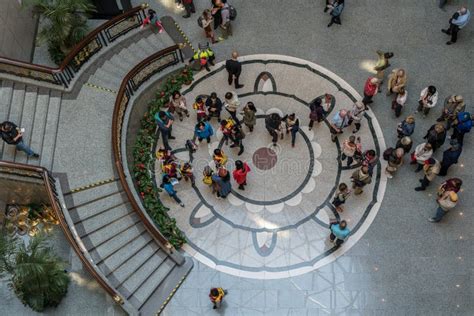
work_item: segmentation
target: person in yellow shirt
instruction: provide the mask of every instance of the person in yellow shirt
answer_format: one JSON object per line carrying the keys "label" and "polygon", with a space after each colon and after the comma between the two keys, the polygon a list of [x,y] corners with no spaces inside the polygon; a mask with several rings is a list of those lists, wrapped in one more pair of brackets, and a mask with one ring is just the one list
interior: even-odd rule
{"label": "person in yellow shirt", "polygon": [[218,287],[219,288],[212,288],[210,291],[209,297],[211,301],[213,304],[213,309],[216,309],[220,307],[223,299],[227,293],[227,291],[222,288]]}

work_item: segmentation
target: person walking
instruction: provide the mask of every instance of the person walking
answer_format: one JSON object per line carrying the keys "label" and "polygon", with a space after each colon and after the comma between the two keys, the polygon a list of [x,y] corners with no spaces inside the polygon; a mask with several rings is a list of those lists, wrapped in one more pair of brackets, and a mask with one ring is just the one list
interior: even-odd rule
{"label": "person walking", "polygon": [[373,173],[373,170],[377,164],[379,159],[375,151],[371,149],[366,151],[365,152],[362,156],[362,163],[361,161],[362,166],[364,166],[368,167],[368,172],[371,177]]}
{"label": "person walking", "polygon": [[207,98],[205,104],[207,108],[208,115],[207,117],[209,122],[212,117],[217,117],[218,122],[220,123],[221,121],[221,115],[222,107],[223,105],[221,100],[217,96],[216,92],[212,92],[209,98]]}
{"label": "person walking", "polygon": [[352,183],[352,188],[354,189],[354,193],[355,195],[359,195],[364,192],[363,191],[363,187],[366,185],[371,183],[372,178],[370,174],[369,173],[369,169],[367,166],[363,166],[359,169],[354,171],[351,177]]}
{"label": "person walking", "polygon": [[423,113],[423,117],[426,117],[431,109],[436,105],[438,98],[438,93],[436,87],[435,87],[431,85],[422,90],[420,94],[420,98],[418,102],[419,104],[415,113],[421,112]]}
{"label": "person walking", "polygon": [[286,134],[291,133],[291,144],[294,149],[295,145],[296,136],[299,130],[299,119],[297,118],[295,113],[293,113],[288,115],[283,118],[283,121],[285,121],[286,129]]}
{"label": "person walking", "polygon": [[217,43],[215,36],[214,30],[212,25],[214,21],[214,19],[212,15],[210,10],[207,9],[203,11],[203,12],[201,20],[202,22],[202,27],[204,30],[206,38],[207,38],[212,41],[210,42],[213,44]]}
{"label": "person walking", "polygon": [[399,148],[393,149],[392,147],[392,150],[389,155],[388,158],[388,164],[385,170],[385,172],[387,176],[387,178],[391,179],[399,168],[403,165],[403,159],[405,152],[403,148]]}
{"label": "person walking", "polygon": [[235,80],[235,89],[239,89],[245,86],[243,84],[239,84],[239,78],[241,74],[242,66],[241,62],[237,60],[239,56],[237,52],[238,51],[233,51],[232,54],[232,58],[226,61],[225,67],[228,73],[228,82],[230,86]]}
{"label": "person walking", "polygon": [[438,175],[441,176],[446,176],[448,170],[453,164],[457,164],[460,156],[462,152],[462,148],[456,140],[452,140],[450,148],[449,148],[443,152],[443,158],[441,162],[441,167],[440,171]]}
{"label": "person walking", "polygon": [[179,171],[182,176],[187,183],[190,179],[192,185],[195,185],[195,177],[193,173],[193,169],[191,163],[187,162],[186,162],[180,166]]}
{"label": "person walking", "polygon": [[183,17],[184,18],[188,18],[192,15],[191,14],[196,12],[195,10],[195,6],[193,2],[193,0],[182,0],[182,3],[185,9],[186,13]]}
{"label": "person walking", "polygon": [[237,155],[240,156],[244,151],[243,140],[245,137],[245,135],[242,129],[241,125],[234,125],[231,130],[231,133],[229,137],[232,140],[233,144],[229,147],[234,148],[238,147],[239,151]]}
{"label": "person walking", "polygon": [[196,124],[194,133],[199,142],[203,141],[203,139],[206,139],[208,144],[209,144],[211,140],[210,139],[213,134],[214,134],[214,130],[209,122],[202,121]]}
{"label": "person walking", "polygon": [[451,39],[445,44],[450,45],[457,42],[457,35],[459,31],[467,25],[469,21],[471,16],[471,12],[465,7],[461,7],[458,11],[455,12],[449,21],[449,25],[450,24],[448,29],[442,29],[441,31],[446,34],[451,35]]}
{"label": "person walking", "polygon": [[282,119],[278,113],[271,113],[266,116],[265,121],[265,126],[267,130],[272,137],[272,140],[273,146],[276,146],[278,140],[278,136],[280,132],[280,128],[282,120]]}
{"label": "person walking", "polygon": [[413,144],[413,143],[410,137],[409,136],[405,136],[399,139],[398,140],[396,144],[396,150],[397,148],[401,148],[403,149],[405,154],[410,152],[412,148]]}
{"label": "person walking", "polygon": [[247,185],[246,179],[248,174],[251,170],[247,163],[240,161],[242,160],[237,160],[235,163],[235,169],[233,172],[233,177],[239,186],[238,189],[243,190],[245,190],[245,186]]}
{"label": "person walking", "polygon": [[218,198],[226,198],[231,192],[231,188],[230,175],[228,171],[224,168],[220,167],[217,172],[217,174],[212,175],[213,185],[214,183],[216,193]]}
{"label": "person walking", "polygon": [[418,145],[415,149],[415,150],[411,155],[411,160],[410,164],[417,164],[417,169],[416,167],[415,172],[418,172],[422,170],[425,162],[426,160],[430,159],[433,154],[432,145],[428,143],[423,143]]}
{"label": "person walking", "polygon": [[378,59],[374,69],[377,72],[375,77],[379,80],[379,83],[378,92],[381,92],[381,85],[383,84],[384,78],[384,71],[389,67],[390,67],[389,59],[393,57],[395,55],[391,52],[384,52],[380,50],[377,50],[376,52],[378,56]]}
{"label": "person walking", "polygon": [[342,145],[342,149],[341,160],[344,161],[347,157],[347,167],[351,166],[353,162],[355,157],[359,156],[361,159],[362,155],[362,151],[360,137],[356,138],[353,134],[349,138],[344,141]]}
{"label": "person walking", "polygon": [[443,145],[446,139],[446,134],[447,134],[443,124],[439,123],[432,125],[424,137],[424,138],[427,142],[428,143],[432,145],[433,151],[434,152]]}
{"label": "person walking", "polygon": [[366,110],[366,107],[362,102],[358,101],[354,103],[352,108],[350,112],[349,113],[350,121],[350,125],[353,121],[355,128],[352,132],[352,133],[356,133],[360,130],[361,126],[362,119]]}
{"label": "person walking", "polygon": [[311,101],[309,105],[310,110],[309,117],[310,120],[309,125],[309,130],[312,130],[315,121],[319,123],[323,121],[327,115],[328,112],[331,105],[331,101],[332,99],[331,95],[325,93],[324,98],[324,103],[321,97],[318,97]]}
{"label": "person walking", "polygon": [[343,134],[343,129],[347,127],[350,123],[350,118],[348,114],[348,110],[342,109],[336,113],[333,117],[330,124],[331,141],[336,142],[338,133],[339,134]]}
{"label": "person walking", "polygon": [[463,142],[465,134],[470,132],[472,128],[473,124],[473,118],[469,112],[460,112],[457,116],[455,121],[453,123],[453,132],[451,136],[451,139],[456,139],[461,146],[463,146]]}
{"label": "person walking", "polygon": [[424,174],[424,175],[423,179],[420,179],[420,186],[415,188],[415,191],[424,191],[429,185],[436,177],[440,171],[441,166],[439,162],[434,158],[432,157],[426,160],[425,160],[423,168]]}
{"label": "person walking", "polygon": [[245,125],[249,128],[250,132],[253,132],[254,127],[256,123],[256,113],[257,111],[253,102],[248,102],[241,113],[243,116],[243,121]]}
{"label": "person walking", "polygon": [[158,27],[158,32],[161,33],[162,33],[164,29],[157,14],[152,8],[148,9],[147,14],[140,28],[141,29],[143,29],[146,25],[150,24],[151,25],[156,25],[154,26]]}
{"label": "person walking", "polygon": [[452,95],[447,97],[444,104],[443,110],[440,116],[437,120],[437,122],[441,122],[446,121],[446,130],[449,130],[456,119],[457,115],[461,112],[465,111],[465,105],[463,97],[460,95]]}
{"label": "person walking", "polygon": [[347,221],[343,220],[339,223],[334,223],[330,225],[330,231],[331,229],[330,237],[330,241],[334,243],[335,243],[336,247],[340,247],[348,237],[350,235],[350,231],[347,226]]}
{"label": "person walking", "polygon": [[240,125],[240,121],[237,117],[237,112],[240,106],[240,102],[238,98],[237,93],[233,92],[227,92],[225,95],[224,106],[225,108],[229,113],[237,125]]}
{"label": "person walking", "polygon": [[223,150],[221,149],[216,148],[213,153],[213,161],[215,162],[216,170],[222,167],[226,168],[225,167],[226,164],[228,159]]}
{"label": "person walking", "polygon": [[335,207],[336,211],[340,213],[344,211],[343,206],[341,205],[345,204],[345,202],[351,193],[351,191],[345,183],[340,183],[337,191],[331,204]]}
{"label": "person walking", "polygon": [[413,134],[415,127],[415,118],[413,115],[409,115],[407,118],[398,124],[397,129],[398,138],[402,138],[406,136],[410,136]]}
{"label": "person walking", "polygon": [[392,94],[393,93],[397,93],[401,90],[400,89],[405,87],[407,81],[407,77],[406,73],[404,69],[394,69],[388,78],[387,89],[386,95],[388,96]]}
{"label": "person walking", "polygon": [[189,112],[187,108],[187,104],[186,99],[179,91],[174,91],[170,99],[170,104],[169,111],[172,112],[176,113],[178,116],[180,121],[183,121],[183,116],[186,115],[186,117],[190,117]]}
{"label": "person walking", "polygon": [[172,136],[172,125],[174,121],[174,118],[169,112],[165,111],[160,111],[156,114],[155,115],[155,119],[162,136],[163,145],[166,150],[172,150],[171,146],[169,145],[169,141],[170,139],[174,139],[176,138]]}
{"label": "person walking", "polygon": [[405,88],[401,88],[392,102],[392,110],[394,110],[395,114],[396,118],[400,117],[402,110],[407,100],[408,93],[407,92]]}
{"label": "person walking", "polygon": [[211,288],[209,295],[209,297],[211,301],[213,304],[213,309],[215,309],[220,308],[220,307],[225,296],[228,292],[222,288],[220,287],[216,288]]}
{"label": "person walking", "polygon": [[168,175],[164,175],[163,178],[162,186],[171,198],[173,198],[181,207],[185,207],[184,203],[181,200],[177,195],[177,193],[174,187],[170,177]]}
{"label": "person walking", "polygon": [[366,106],[372,103],[374,103],[373,102],[372,98],[378,93],[379,89],[380,83],[378,79],[374,77],[369,77],[366,81],[366,82],[364,86],[364,97],[362,101],[362,103]]}
{"label": "person walking", "polygon": [[8,121],[5,121],[0,124],[0,135],[3,141],[10,145],[15,145],[16,150],[25,152],[28,157],[39,158],[39,154],[35,153],[29,146],[25,144],[23,137],[24,129],[20,128],[12,122]]}
{"label": "person walking", "polygon": [[331,20],[327,27],[331,27],[334,23],[341,25],[341,15],[344,8],[344,0],[335,0],[332,5],[330,14],[331,16]]}
{"label": "person walking", "polygon": [[220,27],[222,31],[222,37],[225,41],[229,36],[232,36],[232,27],[231,22],[230,7],[227,1],[228,0],[219,0],[222,2],[221,11],[220,9],[222,21]]}
{"label": "person walking", "polygon": [[435,216],[428,219],[431,222],[439,222],[445,215],[447,213],[451,210],[454,209],[458,202],[458,194],[452,191],[445,191],[441,197],[437,198],[438,208],[437,208]]}

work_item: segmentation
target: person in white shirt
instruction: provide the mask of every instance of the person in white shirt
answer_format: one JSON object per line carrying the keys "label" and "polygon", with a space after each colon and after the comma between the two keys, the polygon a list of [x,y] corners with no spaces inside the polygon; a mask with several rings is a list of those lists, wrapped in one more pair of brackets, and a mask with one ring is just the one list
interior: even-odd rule
{"label": "person in white shirt", "polygon": [[423,113],[423,117],[426,117],[429,112],[436,104],[438,100],[438,93],[436,87],[435,87],[431,85],[423,89],[420,94],[419,105],[416,112],[421,112]]}
{"label": "person in white shirt", "polygon": [[396,98],[392,101],[392,109],[394,110],[396,118],[397,116],[398,118],[401,114],[401,112],[407,100],[408,93],[404,87],[402,87],[397,94]]}

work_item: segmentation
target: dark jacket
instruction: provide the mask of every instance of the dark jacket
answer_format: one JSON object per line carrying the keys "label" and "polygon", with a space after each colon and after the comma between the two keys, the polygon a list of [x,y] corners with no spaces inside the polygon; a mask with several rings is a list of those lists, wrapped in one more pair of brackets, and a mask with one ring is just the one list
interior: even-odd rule
{"label": "dark jacket", "polygon": [[270,130],[274,130],[279,129],[279,128],[281,124],[281,118],[278,114],[274,113],[267,115],[267,117],[265,119],[265,127]]}
{"label": "dark jacket", "polygon": [[[16,140],[13,139],[18,135],[17,125],[11,122],[7,121],[6,121],[1,124],[2,128],[0,129],[0,133],[1,137],[7,144],[14,145],[18,144],[21,140],[22,138],[20,137]],[[2,131],[4,127],[8,131]]]}
{"label": "dark jacket", "polygon": [[456,150],[451,150],[451,148],[448,149],[443,152],[443,156],[442,165],[449,165],[456,164],[462,152],[462,147],[458,146],[460,147]]}
{"label": "dark jacket", "polygon": [[413,145],[413,142],[412,142],[408,145],[404,145],[401,143],[401,139],[399,139],[396,144],[396,148],[403,148],[405,153],[410,153]]}
{"label": "dark jacket", "polygon": [[239,76],[241,72],[241,63],[238,61],[231,59],[226,61],[226,65],[225,66],[227,71],[231,74],[237,76]]}
{"label": "dark jacket", "polygon": [[433,125],[428,131],[426,135],[424,137],[427,141],[427,142],[431,144],[433,148],[433,150],[435,150],[439,148],[444,144],[446,137],[446,130],[441,133],[437,133],[435,130],[435,125]]}
{"label": "dark jacket", "polygon": [[219,99],[221,98],[217,98],[215,103],[214,105],[210,97],[209,96],[206,100],[205,106],[208,108],[216,108],[217,110],[217,112],[221,112],[222,108],[223,105],[221,100]]}

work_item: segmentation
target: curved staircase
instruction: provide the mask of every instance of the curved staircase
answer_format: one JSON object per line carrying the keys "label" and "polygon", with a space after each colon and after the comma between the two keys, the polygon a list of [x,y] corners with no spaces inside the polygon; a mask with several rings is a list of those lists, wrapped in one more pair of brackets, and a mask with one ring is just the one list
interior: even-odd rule
{"label": "curved staircase", "polygon": [[[24,141],[40,154],[40,159],[29,159],[21,152],[15,152],[14,147],[4,144],[0,148],[0,160],[28,163],[42,166],[53,172],[58,189],[63,192],[59,199],[68,228],[83,256],[91,264],[101,284],[128,313],[134,315],[152,315],[160,312],[177,286],[179,286],[192,267],[193,263],[159,239],[142,221],[125,194],[114,165],[111,137],[112,120],[116,95],[126,74],[142,60],[156,52],[176,44],[166,33],[159,34],[152,31],[134,29],[126,40],[108,48],[93,62],[86,64],[82,73],[75,81],[71,91],[36,86],[29,81],[26,85],[22,80],[13,81],[10,76],[2,76],[0,91],[0,120],[9,120],[26,129]],[[180,67],[176,64],[165,71],[172,71]]]}

